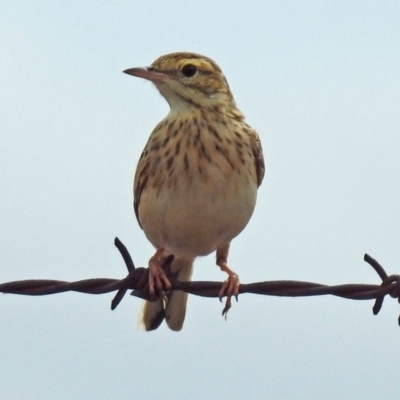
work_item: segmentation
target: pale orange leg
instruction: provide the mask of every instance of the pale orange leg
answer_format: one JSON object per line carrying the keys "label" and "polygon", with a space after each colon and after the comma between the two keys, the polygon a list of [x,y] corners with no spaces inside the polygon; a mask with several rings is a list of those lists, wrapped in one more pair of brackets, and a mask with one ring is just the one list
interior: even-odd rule
{"label": "pale orange leg", "polygon": [[227,264],[227,256],[229,248],[229,245],[227,245],[217,249],[217,259],[216,263],[222,270],[228,274],[228,278],[223,284],[219,294],[220,302],[226,294],[227,298],[222,314],[226,316],[228,311],[231,307],[231,299],[233,295],[238,301],[239,287],[239,279],[238,275],[229,268]]}
{"label": "pale orange leg", "polygon": [[164,259],[164,249],[163,248],[157,250],[155,254],[150,258],[149,263],[149,292],[152,296],[154,293],[156,288],[158,292],[162,292],[164,288],[165,289],[169,289],[171,286],[170,282],[167,277],[161,266]]}

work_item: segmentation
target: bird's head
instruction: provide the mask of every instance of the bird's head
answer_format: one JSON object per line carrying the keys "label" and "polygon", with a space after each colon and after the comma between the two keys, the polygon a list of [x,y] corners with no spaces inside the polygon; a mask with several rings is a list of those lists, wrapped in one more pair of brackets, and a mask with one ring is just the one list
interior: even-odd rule
{"label": "bird's head", "polygon": [[154,83],[159,91],[169,104],[172,111],[182,110],[182,108],[199,107],[210,107],[223,105],[225,104],[234,105],[233,97],[230,91],[228,83],[220,68],[214,61],[207,57],[192,53],[179,52],[165,55],[160,57],[154,61],[150,67],[140,68],[133,68],[122,71],[128,74],[146,79]]}

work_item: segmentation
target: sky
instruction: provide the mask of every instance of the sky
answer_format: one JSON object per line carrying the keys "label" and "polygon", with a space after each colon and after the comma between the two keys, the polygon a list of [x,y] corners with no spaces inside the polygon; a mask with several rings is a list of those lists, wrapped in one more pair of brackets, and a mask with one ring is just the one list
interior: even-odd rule
{"label": "sky", "polygon": [[[123,278],[127,271],[112,241],[117,235],[128,247],[136,266],[145,266],[154,250],[139,227],[132,208],[132,183],[137,161],[152,129],[168,112],[168,105],[150,83],[121,73],[127,68],[150,65],[158,56],[177,51],[198,52],[214,59],[225,73],[237,103],[262,139],[267,171],[252,220],[231,246],[230,263],[243,283],[285,279],[319,282],[324,284],[365,283],[380,284],[377,274],[362,260],[365,252],[380,261],[390,275],[400,272],[400,3],[395,1],[209,1],[156,1],[82,2],[2,0],[0,12],[0,282],[28,279],[55,279],[71,281],[92,278]],[[352,301],[333,297],[281,298],[245,294],[233,305],[226,322],[221,316],[223,306],[218,300],[190,296],[184,329],[176,334],[164,326],[149,334],[137,328],[141,301],[128,295],[114,312],[109,309],[114,294],[94,296],[74,292],[42,297],[3,295],[0,302],[0,391],[3,399],[201,399],[355,399],[397,399],[400,351],[399,304],[387,298],[379,315],[372,316],[373,301]],[[225,279],[211,255],[196,261],[193,279],[219,281]]]}

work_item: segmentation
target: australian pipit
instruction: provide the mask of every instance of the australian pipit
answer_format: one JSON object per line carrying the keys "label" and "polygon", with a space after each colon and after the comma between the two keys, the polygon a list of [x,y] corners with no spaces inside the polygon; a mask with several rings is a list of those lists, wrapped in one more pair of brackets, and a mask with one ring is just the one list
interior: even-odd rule
{"label": "australian pipit", "polygon": [[[148,239],[157,250],[149,262],[149,291],[161,293],[170,287],[169,277],[182,281],[191,280],[194,258],[216,252],[216,264],[229,275],[220,292],[220,297],[227,295],[225,312],[229,309],[232,295],[238,296],[239,277],[226,265],[230,243],[246,226],[253,212],[256,202],[257,190],[264,177],[264,164],[261,144],[258,135],[245,121],[244,116],[237,107],[226,79],[218,65],[207,57],[191,53],[173,53],[158,58],[150,67],[127,69],[125,73],[151,81],[170,105],[170,112],[156,127],[151,134],[138,163],[134,183],[134,207],[136,216]],[[185,317],[187,294],[180,291],[167,292],[155,301],[145,303],[142,315],[142,322],[146,330],[156,329],[164,319],[172,330],[181,330]],[[164,272],[161,265],[165,258],[172,253],[174,260],[168,271]]]}

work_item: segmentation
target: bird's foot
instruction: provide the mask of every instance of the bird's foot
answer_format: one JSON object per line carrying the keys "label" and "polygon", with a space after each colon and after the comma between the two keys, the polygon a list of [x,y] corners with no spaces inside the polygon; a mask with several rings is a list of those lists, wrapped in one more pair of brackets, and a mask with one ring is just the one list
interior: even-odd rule
{"label": "bird's foot", "polygon": [[223,284],[219,292],[219,296],[220,302],[225,295],[227,298],[224,309],[223,308],[222,314],[226,318],[228,312],[232,305],[231,300],[232,296],[236,297],[236,301],[238,301],[239,287],[239,276],[235,273],[228,267],[225,259],[217,260],[217,262],[220,269],[228,274],[228,278]]}
{"label": "bird's foot", "polygon": [[154,255],[150,258],[149,263],[149,278],[148,282],[149,286],[149,292],[151,296],[155,293],[155,289],[160,293],[165,289],[167,290],[171,288],[171,284],[167,276],[162,267],[164,260],[164,249],[158,249]]}

